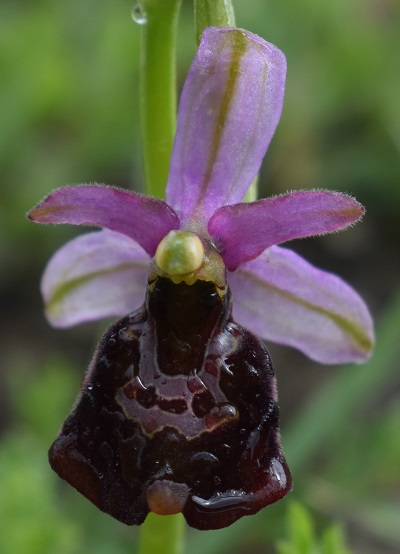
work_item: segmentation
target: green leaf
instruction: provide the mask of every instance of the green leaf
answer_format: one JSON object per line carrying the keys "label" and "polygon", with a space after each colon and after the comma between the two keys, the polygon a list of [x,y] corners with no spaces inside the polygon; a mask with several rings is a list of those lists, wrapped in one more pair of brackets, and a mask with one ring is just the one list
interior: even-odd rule
{"label": "green leaf", "polygon": [[287,514],[287,527],[288,539],[283,541],[279,541],[277,545],[278,551],[277,549],[278,554],[312,554],[315,545],[314,534],[314,525],[310,514],[306,508],[299,503],[293,501],[289,506]]}
{"label": "green leaf", "polygon": [[321,544],[321,554],[351,554],[349,549],[345,546],[345,540],[343,531],[341,527],[337,525],[333,525],[325,531],[322,537]]}

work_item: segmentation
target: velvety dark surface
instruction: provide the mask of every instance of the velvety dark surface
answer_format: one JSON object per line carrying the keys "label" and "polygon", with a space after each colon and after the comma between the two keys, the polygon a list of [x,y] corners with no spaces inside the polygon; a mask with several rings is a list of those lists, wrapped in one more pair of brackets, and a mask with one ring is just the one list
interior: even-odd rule
{"label": "velvety dark surface", "polygon": [[149,286],[146,303],[141,309],[121,319],[106,332],[91,363],[77,403],[50,451],[50,462],[54,470],[101,509],[124,523],[141,524],[149,511],[148,502],[162,513],[182,512],[190,525],[199,529],[221,528],[274,502],[286,494],[291,488],[291,478],[280,447],[275,379],[270,357],[264,343],[231,319],[230,290],[218,291],[212,282],[197,281],[194,285],[174,284],[169,279],[159,278]]}

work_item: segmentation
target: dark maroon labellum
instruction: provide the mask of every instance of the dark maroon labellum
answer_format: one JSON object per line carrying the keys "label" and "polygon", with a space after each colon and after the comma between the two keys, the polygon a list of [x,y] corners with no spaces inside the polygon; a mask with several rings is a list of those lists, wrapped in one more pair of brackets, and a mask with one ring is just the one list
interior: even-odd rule
{"label": "dark maroon labellum", "polygon": [[250,515],[283,497],[291,489],[291,477],[280,446],[276,386],[270,357],[263,342],[232,320],[229,288],[219,292],[214,283],[198,280],[192,285],[174,284],[167,278],[159,277],[150,285],[145,305],[139,310],[121,319],[108,330],[102,339],[87,374],[77,403],[50,450],[50,462],[55,471],[103,511],[127,524],[141,524],[150,510],[163,515],[182,512],[189,525],[198,529],[217,529],[231,524],[244,515]]}

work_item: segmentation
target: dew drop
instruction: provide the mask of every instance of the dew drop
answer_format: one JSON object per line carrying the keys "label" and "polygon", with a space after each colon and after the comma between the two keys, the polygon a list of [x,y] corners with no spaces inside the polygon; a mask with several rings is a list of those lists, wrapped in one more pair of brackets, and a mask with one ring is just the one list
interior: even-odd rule
{"label": "dew drop", "polygon": [[220,403],[212,408],[209,413],[205,417],[205,424],[206,428],[210,431],[221,425],[230,421],[236,420],[239,416],[238,412],[234,406],[228,403]]}
{"label": "dew drop", "polygon": [[192,394],[201,393],[207,389],[207,388],[201,379],[196,375],[194,376],[189,378],[187,382],[187,387]]}
{"label": "dew drop", "polygon": [[143,25],[147,23],[147,16],[146,12],[140,2],[139,2],[132,8],[131,15],[134,22],[140,25]]}
{"label": "dew drop", "polygon": [[282,488],[286,487],[287,482],[287,478],[285,470],[282,464],[278,459],[274,458],[271,461],[270,472],[277,480]]}
{"label": "dew drop", "polygon": [[218,458],[213,454],[209,452],[201,451],[203,452],[198,452],[194,454],[191,458],[191,462],[200,462],[205,463],[203,462],[214,463],[219,462]]}
{"label": "dew drop", "polygon": [[215,513],[235,509],[249,503],[249,495],[247,495],[241,491],[231,491],[231,495],[227,493],[223,494],[219,494],[209,499],[204,499],[195,495],[192,496],[192,500],[196,505],[197,509],[200,509],[203,513],[207,511],[210,513]]}

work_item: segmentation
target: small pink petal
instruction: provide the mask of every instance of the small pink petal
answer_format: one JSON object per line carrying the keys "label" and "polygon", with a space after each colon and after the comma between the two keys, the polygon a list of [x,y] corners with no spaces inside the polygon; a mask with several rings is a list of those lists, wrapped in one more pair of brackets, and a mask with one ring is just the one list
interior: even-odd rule
{"label": "small pink petal", "polygon": [[173,210],[163,201],[150,197],[114,187],[102,185],[78,185],[60,188],[55,190],[27,215],[33,221],[41,223],[83,225],[103,227],[123,234],[137,242],[149,255],[153,256],[160,241],[169,231],[180,227],[179,219]]}
{"label": "small pink petal", "polygon": [[215,212],[208,224],[208,231],[220,248],[223,259],[228,269],[232,271],[245,262],[255,258],[267,248],[273,245],[297,238],[328,233],[345,228],[359,219],[364,214],[364,208],[350,196],[341,193],[319,190],[313,191],[299,191],[250,203],[244,203],[222,207]]}
{"label": "small pink petal", "polygon": [[346,283],[335,275],[319,270],[290,250],[273,246],[256,259],[242,265],[236,272],[229,274],[229,282],[232,292],[234,305],[233,314],[237,321],[250,329],[262,338],[299,349],[309,357],[321,363],[330,364],[353,362],[363,362],[369,358],[374,341],[373,324],[368,308],[358,294]]}
{"label": "small pink petal", "polygon": [[41,288],[45,304],[47,318],[54,327],[67,327],[87,321],[114,316],[122,316],[141,306],[144,302],[147,280],[149,257],[135,242],[121,234],[105,230],[90,233],[80,236],[67,243],[52,256],[42,277]]}
{"label": "small pink petal", "polygon": [[204,31],[201,43],[186,80],[180,100],[177,128],[166,194],[167,201],[180,216],[182,221],[195,227],[203,226],[217,207],[241,201],[259,169],[263,157],[278,123],[282,107],[286,69],[286,61],[282,52],[256,35],[240,29],[210,27]]}

